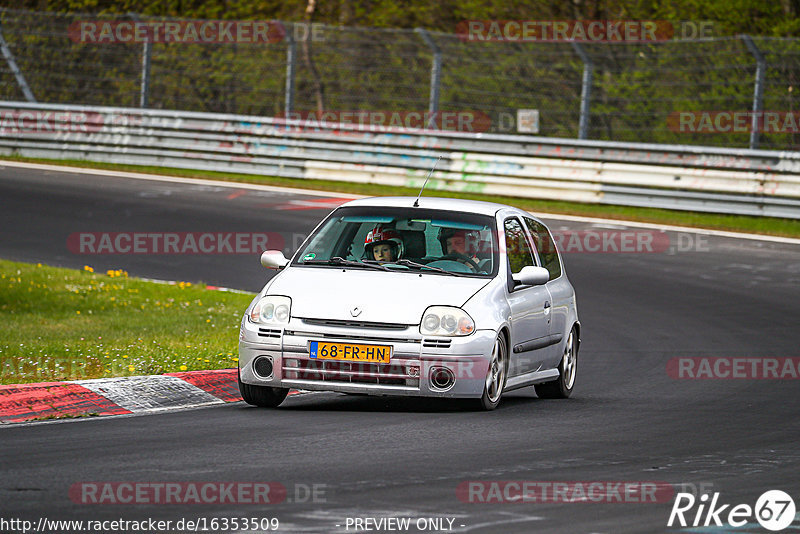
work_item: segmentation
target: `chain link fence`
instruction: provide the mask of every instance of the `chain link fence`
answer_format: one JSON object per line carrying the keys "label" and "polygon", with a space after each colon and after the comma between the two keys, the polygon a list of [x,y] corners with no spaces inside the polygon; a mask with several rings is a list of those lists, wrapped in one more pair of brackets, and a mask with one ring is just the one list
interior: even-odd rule
{"label": "chain link fence", "polygon": [[[784,124],[784,119],[800,112],[800,39],[755,37],[732,37],[640,43],[484,42],[465,40],[458,35],[411,30],[340,27],[271,22],[280,32],[268,42],[94,42],[76,37],[75,26],[84,21],[104,22],[135,21],[136,15],[101,16],[0,10],[0,99],[72,104],[119,106],[245,114],[261,116],[319,116],[320,111],[408,113],[428,111],[470,113],[488,117],[485,132],[520,134],[517,110],[538,110],[538,135],[565,138],[790,150],[800,149],[800,125]],[[721,112],[745,114],[754,110],[782,113],[780,127],[752,135],[750,131],[729,132],[717,125],[715,133],[695,132],[698,122],[681,124],[680,112],[709,112],[712,120]],[[161,23],[187,21],[147,18]]]}

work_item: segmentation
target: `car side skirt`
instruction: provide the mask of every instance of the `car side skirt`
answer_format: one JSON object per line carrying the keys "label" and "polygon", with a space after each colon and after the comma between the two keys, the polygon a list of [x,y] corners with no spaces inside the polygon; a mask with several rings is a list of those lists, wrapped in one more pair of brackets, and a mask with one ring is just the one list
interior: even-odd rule
{"label": "car side skirt", "polygon": [[535,371],[513,377],[508,378],[504,392],[510,391],[533,385],[552,381],[557,379],[559,375],[559,369],[546,369],[548,370]]}

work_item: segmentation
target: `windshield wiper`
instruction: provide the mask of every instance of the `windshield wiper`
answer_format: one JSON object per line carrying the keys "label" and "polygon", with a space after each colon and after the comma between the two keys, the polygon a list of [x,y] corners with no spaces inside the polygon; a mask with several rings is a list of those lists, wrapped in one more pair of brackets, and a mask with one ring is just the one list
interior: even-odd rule
{"label": "windshield wiper", "polygon": [[353,260],[347,260],[339,256],[333,257],[328,260],[307,260],[303,262],[303,264],[322,265],[341,265],[341,266],[369,268],[387,271],[392,270],[380,264],[374,264]]}
{"label": "windshield wiper", "polygon": [[464,273],[459,273],[448,271],[438,267],[430,266],[420,263],[416,262],[406,259],[401,259],[394,262],[399,265],[410,267],[414,267],[420,269],[420,270],[425,269],[443,273],[454,276],[464,276]]}

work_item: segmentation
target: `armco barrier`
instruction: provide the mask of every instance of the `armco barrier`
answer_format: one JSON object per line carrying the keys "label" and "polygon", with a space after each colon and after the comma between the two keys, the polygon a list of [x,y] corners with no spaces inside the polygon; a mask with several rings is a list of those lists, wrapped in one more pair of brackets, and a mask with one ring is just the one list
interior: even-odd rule
{"label": "armco barrier", "polygon": [[174,111],[0,102],[0,154],[94,161],[316,179],[420,187],[435,158],[443,156],[427,188],[485,194],[738,214],[800,218],[800,152],[779,152],[669,145],[651,145],[428,130],[398,129],[327,123],[306,123],[275,118]]}

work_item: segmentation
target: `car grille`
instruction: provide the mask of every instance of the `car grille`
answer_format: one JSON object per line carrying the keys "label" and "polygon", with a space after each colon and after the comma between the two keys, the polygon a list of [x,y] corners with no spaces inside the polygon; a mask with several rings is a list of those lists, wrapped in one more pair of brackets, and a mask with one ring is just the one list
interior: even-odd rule
{"label": "car grille", "polygon": [[365,328],[387,330],[404,330],[408,327],[406,325],[390,323],[372,322],[345,320],[320,319],[302,319],[303,323],[311,325],[327,326],[332,327],[359,328]]}
{"label": "car grille", "polygon": [[445,349],[450,347],[451,343],[451,339],[435,339],[427,338],[423,340],[423,344],[422,342],[424,348],[441,348]]}
{"label": "car grille", "polygon": [[277,329],[259,328],[258,333],[258,337],[271,338],[281,338],[281,330]]}
{"label": "car grille", "polygon": [[[355,335],[348,333],[344,335],[342,334],[296,331],[298,330],[286,330],[285,333],[288,336],[296,336],[305,337],[309,339],[346,339],[350,341],[366,341],[382,343],[408,343],[419,344],[421,340],[404,337],[393,337],[370,335]],[[287,350],[286,346],[283,350]]]}
{"label": "car grille", "polygon": [[418,372],[420,365],[418,361],[411,361],[400,363],[394,362],[387,364],[383,364],[359,362],[349,362],[326,360],[319,360],[284,358],[282,364],[283,378],[289,380],[295,379],[304,380],[311,380],[329,383],[372,384],[391,386],[419,387],[419,373],[411,378],[408,373],[409,366],[416,366]]}

